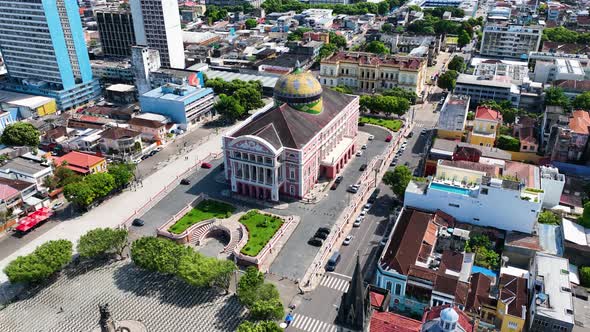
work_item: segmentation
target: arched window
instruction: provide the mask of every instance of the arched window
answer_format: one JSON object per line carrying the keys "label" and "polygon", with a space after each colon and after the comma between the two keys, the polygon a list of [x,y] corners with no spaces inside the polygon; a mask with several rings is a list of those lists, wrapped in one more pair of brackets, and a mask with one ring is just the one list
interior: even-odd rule
{"label": "arched window", "polygon": [[387,281],[386,285],[386,289],[390,290],[391,291],[393,290],[392,286],[392,282],[391,281]]}

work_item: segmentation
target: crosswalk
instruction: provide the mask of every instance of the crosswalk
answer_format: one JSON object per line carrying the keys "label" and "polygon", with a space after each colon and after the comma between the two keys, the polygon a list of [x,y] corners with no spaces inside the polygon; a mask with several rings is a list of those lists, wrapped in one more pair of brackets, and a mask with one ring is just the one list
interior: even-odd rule
{"label": "crosswalk", "polygon": [[329,323],[323,322],[317,319],[307,316],[299,314],[293,314],[293,320],[289,327],[286,331],[297,331],[297,330],[309,332],[336,332],[338,328],[334,325]]}
{"label": "crosswalk", "polygon": [[336,276],[330,274],[326,274],[320,283],[320,286],[322,286],[334,289],[344,293],[348,290],[349,286],[349,280],[336,277]]}

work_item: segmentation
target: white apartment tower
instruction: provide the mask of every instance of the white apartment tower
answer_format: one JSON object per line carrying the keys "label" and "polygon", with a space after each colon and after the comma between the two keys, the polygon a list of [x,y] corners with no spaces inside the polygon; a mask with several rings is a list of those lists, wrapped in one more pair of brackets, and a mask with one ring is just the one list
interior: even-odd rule
{"label": "white apartment tower", "polygon": [[133,22],[137,45],[150,47],[159,50],[162,66],[168,68],[184,69],[185,65],[184,50],[178,4],[176,0],[131,0],[131,9],[133,18]]}
{"label": "white apartment tower", "polygon": [[507,58],[514,58],[527,59],[530,52],[534,52],[539,49],[543,27],[541,26],[527,26],[502,23],[504,24],[489,24],[484,27],[482,41],[479,53],[483,56],[489,56]]}
{"label": "white apartment tower", "polygon": [[141,95],[151,90],[152,90],[150,80],[150,73],[161,68],[161,62],[158,50],[147,48],[149,47],[136,46],[131,47],[132,57],[132,64],[135,78],[135,82],[139,95]]}

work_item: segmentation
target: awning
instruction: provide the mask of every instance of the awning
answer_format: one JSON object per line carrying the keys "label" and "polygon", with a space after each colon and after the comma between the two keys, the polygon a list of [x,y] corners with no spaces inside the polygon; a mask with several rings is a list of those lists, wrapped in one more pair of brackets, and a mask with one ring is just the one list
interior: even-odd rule
{"label": "awning", "polygon": [[16,227],[16,231],[26,232],[40,223],[46,220],[53,214],[50,208],[44,207],[30,214],[22,219],[21,220]]}

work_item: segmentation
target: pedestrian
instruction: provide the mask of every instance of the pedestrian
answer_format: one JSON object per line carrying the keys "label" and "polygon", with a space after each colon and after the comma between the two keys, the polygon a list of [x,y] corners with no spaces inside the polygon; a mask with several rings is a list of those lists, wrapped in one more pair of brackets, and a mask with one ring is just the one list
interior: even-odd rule
{"label": "pedestrian", "polygon": [[58,313],[63,313],[64,311],[63,307],[60,306]]}

